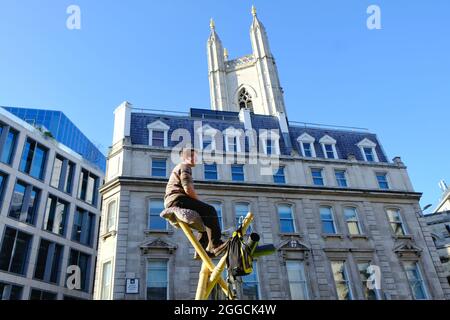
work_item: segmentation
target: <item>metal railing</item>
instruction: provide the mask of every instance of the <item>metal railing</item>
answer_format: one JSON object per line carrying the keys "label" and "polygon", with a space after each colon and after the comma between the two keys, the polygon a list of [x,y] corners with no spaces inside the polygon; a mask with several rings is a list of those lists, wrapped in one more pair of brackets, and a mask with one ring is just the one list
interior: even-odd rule
{"label": "metal railing", "polygon": [[[239,119],[236,116],[215,114],[201,114],[201,116],[192,116],[190,112],[186,112],[158,109],[149,108],[143,107],[132,107],[131,109],[140,113],[161,114],[168,115],[189,117],[196,118],[204,120],[212,120],[231,121],[235,121]],[[310,123],[306,122],[294,121],[288,120],[289,124],[297,125],[301,126],[305,128],[326,128],[343,130],[354,131],[362,131],[369,132],[369,128],[365,128],[349,126],[334,125],[317,123]]]}

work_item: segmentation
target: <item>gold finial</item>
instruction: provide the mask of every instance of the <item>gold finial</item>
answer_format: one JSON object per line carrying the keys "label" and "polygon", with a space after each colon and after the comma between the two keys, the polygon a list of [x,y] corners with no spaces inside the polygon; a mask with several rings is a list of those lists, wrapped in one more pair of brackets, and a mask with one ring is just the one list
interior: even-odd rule
{"label": "gold finial", "polygon": [[253,4],[252,7],[252,14],[255,18],[257,14],[256,8]]}
{"label": "gold finial", "polygon": [[211,29],[215,29],[215,23],[212,17],[210,20],[210,27]]}
{"label": "gold finial", "polygon": [[229,57],[228,52],[227,48],[224,48],[224,56],[225,60],[228,60],[228,55]]}

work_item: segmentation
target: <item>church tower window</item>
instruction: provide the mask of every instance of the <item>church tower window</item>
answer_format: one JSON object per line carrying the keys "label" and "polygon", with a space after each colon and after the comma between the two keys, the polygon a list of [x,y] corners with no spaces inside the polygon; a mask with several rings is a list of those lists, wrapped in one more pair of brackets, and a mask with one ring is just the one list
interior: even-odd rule
{"label": "church tower window", "polygon": [[238,99],[239,108],[241,109],[245,108],[250,109],[251,112],[253,112],[253,108],[252,97],[248,91],[244,88],[240,91]]}

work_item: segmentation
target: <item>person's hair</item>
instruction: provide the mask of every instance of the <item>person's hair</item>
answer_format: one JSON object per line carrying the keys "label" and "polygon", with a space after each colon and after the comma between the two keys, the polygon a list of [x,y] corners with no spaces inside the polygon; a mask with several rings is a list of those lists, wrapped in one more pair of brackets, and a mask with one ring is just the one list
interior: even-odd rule
{"label": "person's hair", "polygon": [[180,156],[183,158],[191,156],[196,152],[196,149],[195,149],[191,147],[185,147],[180,150]]}

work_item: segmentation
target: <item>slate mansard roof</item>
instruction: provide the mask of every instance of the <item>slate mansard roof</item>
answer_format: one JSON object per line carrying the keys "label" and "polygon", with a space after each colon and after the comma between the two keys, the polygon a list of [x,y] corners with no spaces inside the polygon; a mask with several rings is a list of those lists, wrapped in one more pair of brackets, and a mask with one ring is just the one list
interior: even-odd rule
{"label": "slate mansard roof", "polygon": [[[149,132],[147,126],[152,123],[158,120],[169,126],[168,141],[169,147],[172,147],[179,143],[178,141],[171,141],[170,137],[175,130],[180,128],[188,130],[193,138],[194,134],[194,121],[202,121],[203,126],[208,125],[213,128],[223,132],[230,127],[245,130],[244,123],[239,121],[239,114],[235,112],[231,112],[215,111],[203,109],[190,109],[190,116],[174,116],[162,114],[139,112],[131,112],[131,143],[138,145],[149,145]],[[289,128],[289,135],[285,137],[280,137],[279,143],[281,155],[290,156],[293,148],[300,156],[302,154],[300,146],[297,140],[302,134],[307,133],[315,139],[314,145],[317,158],[325,158],[319,140],[323,137],[327,135],[336,140],[336,148],[339,159],[347,159],[352,154],[358,161],[365,161],[357,144],[366,138],[376,144],[376,151],[380,162],[389,162],[376,135],[372,133],[363,131],[356,131],[327,128],[302,126],[293,124],[288,124]],[[260,129],[277,129],[281,131],[280,125],[277,117],[263,115],[251,114],[252,127],[258,134]],[[248,141],[246,141],[246,150],[248,150]]]}

